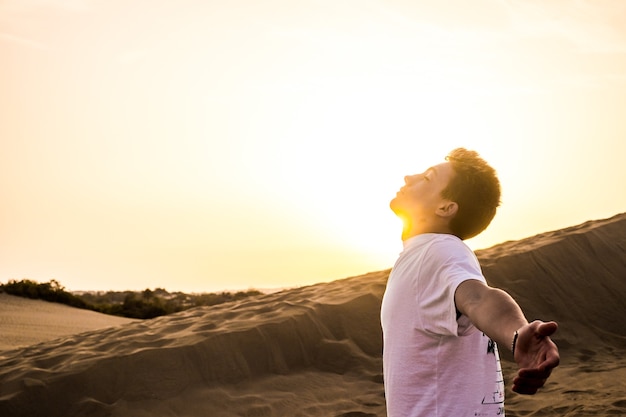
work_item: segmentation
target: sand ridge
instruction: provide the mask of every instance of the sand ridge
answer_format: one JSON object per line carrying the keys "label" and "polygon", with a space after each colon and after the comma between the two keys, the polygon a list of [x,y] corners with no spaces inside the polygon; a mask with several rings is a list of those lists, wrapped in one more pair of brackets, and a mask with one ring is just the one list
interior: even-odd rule
{"label": "sand ridge", "polygon": [[[362,385],[363,376],[375,388],[381,383],[380,362],[381,338],[370,335],[380,333],[378,314],[386,273],[375,273],[348,287],[341,281],[325,285],[322,292],[319,287],[307,287],[212,307],[197,308],[169,316],[108,329],[82,333],[19,350],[19,357],[7,358],[0,365],[0,409],[2,415],[36,415],[42,401],[51,401],[47,416],[82,415],[84,404],[107,411],[111,400],[119,405],[147,401],[174,399],[184,391],[191,396],[197,386],[220,391],[220,386],[247,382],[254,378],[286,375],[301,370],[312,369],[354,379],[355,385]],[[383,402],[379,392],[375,407],[382,408]],[[31,401],[35,394],[39,401]]]}
{"label": "sand ridge", "polygon": [[[0,415],[5,416],[319,416],[348,417],[385,415],[381,360],[382,344],[379,310],[389,270],[208,307],[202,307],[163,317],[70,335],[28,347],[0,352]],[[626,311],[624,303],[626,268],[626,214],[478,251],[487,280],[516,295],[529,318],[555,318],[562,326],[555,339],[562,350],[562,363],[543,392],[535,397],[518,396],[507,390],[507,416],[545,416],[626,415],[626,329],[617,313]],[[514,368],[504,355],[504,375],[509,381]]]}

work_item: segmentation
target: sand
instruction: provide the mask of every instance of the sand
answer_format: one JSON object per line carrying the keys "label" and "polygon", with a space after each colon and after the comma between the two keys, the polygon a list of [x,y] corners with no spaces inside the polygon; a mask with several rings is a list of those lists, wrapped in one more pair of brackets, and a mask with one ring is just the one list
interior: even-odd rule
{"label": "sand", "polygon": [[[202,307],[151,320],[119,323],[114,327],[82,329],[24,347],[8,346],[15,337],[7,340],[0,351],[0,416],[137,416],[324,416],[341,417],[385,416],[381,360],[382,343],[378,310],[390,270],[349,278],[210,307]],[[554,319],[562,325],[555,339],[561,348],[562,363],[542,392],[535,396],[519,396],[507,390],[507,416],[591,416],[626,415],[626,297],[626,213],[609,218],[500,245],[478,252],[487,280],[515,295],[529,318]],[[22,317],[28,314],[19,302],[0,311],[0,316]],[[17,334],[26,335],[41,323],[34,314]],[[510,381],[515,369],[505,354],[503,360],[506,381]],[[67,307],[67,323],[87,313]],[[0,319],[0,330],[4,336],[4,319]]]}
{"label": "sand", "polygon": [[90,330],[96,330],[128,323],[134,321],[129,319],[107,315],[85,310],[81,310],[60,304],[24,298],[0,293],[0,351],[14,348],[23,347],[58,338],[62,336],[74,334]]}

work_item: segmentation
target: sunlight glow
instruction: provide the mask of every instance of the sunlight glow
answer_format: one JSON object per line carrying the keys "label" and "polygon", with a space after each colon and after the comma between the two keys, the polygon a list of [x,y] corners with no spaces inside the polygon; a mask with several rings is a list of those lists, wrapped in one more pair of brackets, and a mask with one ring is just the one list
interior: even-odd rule
{"label": "sunlight glow", "polygon": [[467,243],[479,248],[623,211],[626,197],[615,193],[616,185],[626,182],[621,156],[625,153],[623,92],[626,87],[624,27],[613,23],[610,6],[517,4],[453,2],[456,13],[438,3],[384,2],[245,3],[233,5],[191,0],[115,2],[49,0],[44,2],[0,2],[0,115],[0,194],[4,197],[0,222],[0,282],[13,278],[56,279],[70,289],[117,289],[154,287],[193,290],[303,285],[391,267],[401,247],[401,224],[388,205],[406,176],[439,162],[455,147],[475,149],[497,169],[503,186],[503,204],[489,229]]}

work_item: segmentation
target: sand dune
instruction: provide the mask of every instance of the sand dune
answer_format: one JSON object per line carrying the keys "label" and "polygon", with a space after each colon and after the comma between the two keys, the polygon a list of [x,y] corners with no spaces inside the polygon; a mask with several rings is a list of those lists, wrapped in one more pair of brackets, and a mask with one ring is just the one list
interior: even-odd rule
{"label": "sand dune", "polygon": [[[381,340],[379,308],[389,270],[210,307],[203,307],[160,318],[74,334],[24,348],[0,351],[0,416],[353,416],[385,416],[381,369]],[[529,318],[557,319],[562,326],[556,339],[562,349],[563,362],[544,391],[535,397],[522,397],[508,392],[507,416],[545,416],[626,415],[626,324],[622,318],[626,308],[626,213],[611,218],[500,245],[478,252],[488,281],[511,292],[520,302]],[[505,375],[510,378],[512,367],[505,359]]]}
{"label": "sand dune", "polygon": [[85,310],[80,310],[61,304],[23,298],[0,293],[0,351],[12,348],[23,347],[58,338],[65,335],[69,335],[89,330],[94,330],[128,323],[133,320],[98,313]]}
{"label": "sand dune", "polygon": [[[505,289],[518,300],[528,319],[549,319],[559,321],[560,327],[555,339],[562,353],[562,363],[553,376],[553,380],[541,395],[530,398],[509,393],[507,397],[507,415],[520,416],[589,416],[626,415],[626,322],[623,318],[626,311],[626,213],[608,219],[588,222],[574,227],[546,233],[519,241],[505,243],[477,253],[488,281],[493,285]],[[509,376],[513,375],[512,363],[505,363]]]}

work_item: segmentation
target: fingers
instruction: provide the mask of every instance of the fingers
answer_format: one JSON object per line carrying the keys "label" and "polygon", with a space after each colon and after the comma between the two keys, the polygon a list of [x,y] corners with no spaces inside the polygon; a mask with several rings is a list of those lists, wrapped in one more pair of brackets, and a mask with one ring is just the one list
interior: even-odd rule
{"label": "fingers", "polygon": [[521,368],[518,372],[519,375],[525,377],[543,377],[544,374],[545,377],[549,376],[553,369],[557,367],[560,363],[560,357],[557,351],[546,352],[546,356],[544,360],[536,366],[533,367]]}
{"label": "fingers", "polygon": [[558,329],[558,325],[556,322],[552,321],[550,322],[541,322],[537,328],[537,332],[539,335],[544,337],[549,336],[555,333]]}
{"label": "fingers", "polygon": [[520,369],[518,372],[518,378],[531,379],[547,379],[551,374],[553,367],[549,368],[544,368]]}
{"label": "fingers", "polygon": [[512,390],[517,393],[525,395],[532,395],[536,393],[545,383],[547,379],[530,379],[517,377],[513,382]]}
{"label": "fingers", "polygon": [[522,369],[518,372],[518,376],[514,380],[512,390],[518,393],[528,395],[532,395],[536,393],[538,389],[544,386],[551,373],[552,368],[542,369],[534,368],[536,369]]}
{"label": "fingers", "polygon": [[550,370],[556,367],[560,364],[560,356],[557,349],[555,347],[553,350],[549,351],[546,355],[546,359],[540,364],[538,368],[543,369],[548,369]]}

